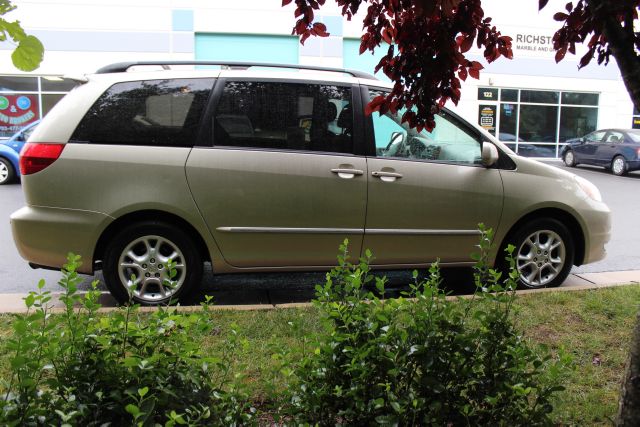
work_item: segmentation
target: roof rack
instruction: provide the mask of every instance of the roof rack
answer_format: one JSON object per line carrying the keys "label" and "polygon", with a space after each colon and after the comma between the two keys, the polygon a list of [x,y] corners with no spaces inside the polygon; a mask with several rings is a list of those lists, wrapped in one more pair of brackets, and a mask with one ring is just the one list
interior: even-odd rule
{"label": "roof rack", "polygon": [[123,62],[111,64],[98,69],[95,73],[101,74],[125,72],[130,68],[134,66],[160,66],[166,69],[173,65],[216,65],[230,68],[245,69],[252,67],[284,68],[345,73],[357,78],[372,79],[377,81],[376,77],[368,73],[356,70],[304,65],[265,63],[222,61],[133,61],[131,62]]}

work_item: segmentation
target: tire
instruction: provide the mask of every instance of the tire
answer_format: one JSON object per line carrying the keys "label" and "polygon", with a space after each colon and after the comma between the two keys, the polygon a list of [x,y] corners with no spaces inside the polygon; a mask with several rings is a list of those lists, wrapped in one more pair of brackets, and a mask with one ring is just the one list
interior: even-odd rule
{"label": "tire", "polygon": [[568,150],[563,156],[563,160],[566,166],[570,167],[574,167],[577,165],[574,152],[572,150]]}
{"label": "tire", "polygon": [[[119,303],[124,304],[130,301],[127,285],[133,274],[135,286],[131,287],[133,302],[143,305],[165,305],[171,302],[186,301],[192,292],[199,287],[202,278],[203,262],[196,245],[191,237],[177,227],[161,222],[150,221],[132,224],[119,231],[106,247],[103,263],[103,274],[109,291]],[[172,288],[162,284],[170,277],[165,264],[170,257],[176,264],[175,269],[177,273],[173,280],[176,285]]]}
{"label": "tire", "polygon": [[614,175],[621,176],[627,173],[628,166],[626,160],[623,156],[618,155],[614,157],[611,163],[611,170]]}
{"label": "tire", "polygon": [[15,176],[15,171],[10,161],[4,158],[0,158],[0,185],[4,185],[10,183],[14,180]]}
{"label": "tire", "polygon": [[515,246],[514,256],[517,270],[520,274],[519,284],[520,288],[537,288],[556,287],[564,282],[571,270],[574,260],[575,248],[572,236],[568,229],[559,220],[548,218],[534,220],[526,224],[514,234],[510,242]]}

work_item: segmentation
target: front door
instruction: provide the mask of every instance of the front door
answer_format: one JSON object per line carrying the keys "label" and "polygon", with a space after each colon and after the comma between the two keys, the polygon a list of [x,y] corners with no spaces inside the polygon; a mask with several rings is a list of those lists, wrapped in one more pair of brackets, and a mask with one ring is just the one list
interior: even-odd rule
{"label": "front door", "polygon": [[576,154],[576,161],[579,163],[586,162],[584,163],[593,164],[596,160],[596,153],[607,131],[596,131],[591,133],[584,137],[584,142],[580,144],[573,147],[574,151]]}
{"label": "front door", "polygon": [[499,226],[503,201],[503,187],[499,169],[487,169],[481,165],[481,143],[477,134],[453,116],[445,114],[436,117],[436,128],[431,132],[417,132],[399,124],[400,117],[390,113],[382,116],[375,112],[372,116],[377,156],[368,159],[369,173],[369,192],[364,247],[371,249],[375,257],[375,264],[388,265],[430,263],[439,258],[443,263],[469,262],[478,242],[478,224],[482,222],[495,230]]}
{"label": "front door", "polygon": [[363,236],[366,205],[366,158],[353,154],[353,113],[351,107],[351,87],[302,83],[227,81],[214,115],[213,123],[214,147],[194,148],[187,162],[187,177],[195,200],[227,263],[237,267],[263,267],[330,266],[335,264],[339,244],[348,237],[351,251],[359,255]]}

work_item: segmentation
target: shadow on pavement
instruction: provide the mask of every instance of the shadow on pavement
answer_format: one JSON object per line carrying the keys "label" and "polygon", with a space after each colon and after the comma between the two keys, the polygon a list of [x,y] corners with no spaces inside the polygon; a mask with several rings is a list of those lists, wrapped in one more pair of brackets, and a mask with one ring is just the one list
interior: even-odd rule
{"label": "shadow on pavement", "polygon": [[[234,274],[213,274],[210,264],[206,264],[200,292],[195,295],[189,305],[197,305],[205,300],[206,295],[212,296],[215,305],[223,306],[236,305],[240,306],[285,304],[310,302],[315,296],[315,285],[324,284],[326,272],[268,273]],[[441,272],[443,280],[442,287],[448,294],[457,295],[471,294],[475,291],[472,268],[443,268]],[[386,297],[390,298],[402,296],[402,293],[410,290],[409,284],[413,283],[413,270],[381,270],[372,272],[376,275],[387,277],[386,292]],[[78,289],[83,290],[89,290],[92,279],[97,279],[99,283],[98,288],[103,291],[107,291],[101,271],[94,276],[87,276]],[[106,307],[115,305],[115,301],[109,294],[103,294],[103,303]],[[420,280],[428,275],[428,270],[418,270]]]}
{"label": "shadow on pavement", "polygon": [[[201,293],[194,298],[194,304],[204,301],[205,295],[211,295],[216,305],[245,305],[301,303],[311,301],[315,295],[315,285],[325,283],[325,272],[232,274],[224,275],[213,275],[209,269],[204,275]],[[442,286],[447,293],[457,295],[470,294],[474,292],[473,274],[471,268],[449,268],[442,270],[443,282]],[[387,277],[386,297],[397,297],[410,290],[409,284],[413,282],[412,270],[395,270],[393,271],[377,271],[373,274]],[[429,273],[425,270],[419,270],[419,278],[423,278]]]}

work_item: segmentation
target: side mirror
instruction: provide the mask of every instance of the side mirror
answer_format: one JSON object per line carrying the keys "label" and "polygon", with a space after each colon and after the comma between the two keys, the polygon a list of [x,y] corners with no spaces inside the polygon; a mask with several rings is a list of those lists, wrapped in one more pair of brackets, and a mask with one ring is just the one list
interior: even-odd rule
{"label": "side mirror", "polygon": [[483,142],[482,145],[482,154],[481,152],[482,165],[486,167],[491,167],[498,161],[499,155],[497,148],[492,143],[488,142]]}
{"label": "side mirror", "polygon": [[25,138],[23,134],[19,134],[15,139],[16,141],[23,142],[25,141]]}

